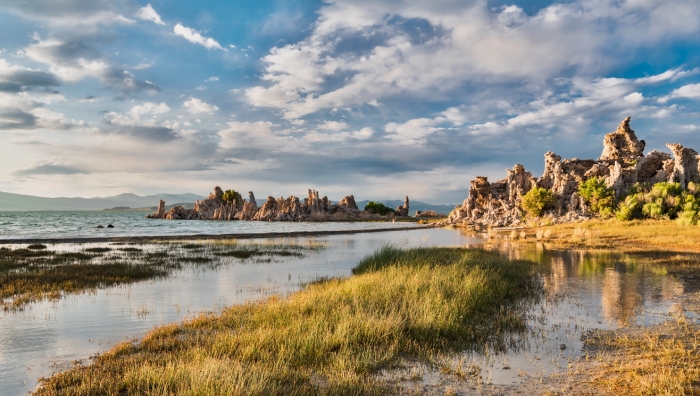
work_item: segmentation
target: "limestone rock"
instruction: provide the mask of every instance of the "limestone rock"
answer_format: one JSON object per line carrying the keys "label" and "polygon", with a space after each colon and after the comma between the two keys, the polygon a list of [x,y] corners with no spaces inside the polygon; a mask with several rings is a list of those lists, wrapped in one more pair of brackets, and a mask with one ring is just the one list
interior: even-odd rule
{"label": "limestone rock", "polygon": [[352,209],[359,210],[355,200],[354,195],[348,195],[350,196],[345,196],[338,204],[339,206],[343,206]]}
{"label": "limestone rock", "polygon": [[404,204],[397,207],[396,211],[396,215],[405,217],[409,216],[409,198],[407,195],[405,198]]}
{"label": "limestone rock", "polygon": [[243,220],[253,220],[258,210],[257,203],[253,192],[249,190],[249,201],[244,203],[243,207],[240,214],[238,215],[238,219]]}
{"label": "limestone rock", "polygon": [[157,211],[153,214],[151,214],[147,215],[147,218],[160,219],[166,218],[165,217],[165,201],[160,199],[159,204]]}
{"label": "limestone rock", "polygon": [[604,148],[599,161],[616,161],[631,162],[639,157],[643,156],[643,151],[645,147],[645,141],[637,139],[635,132],[631,129],[630,124],[631,117],[626,117],[619,125],[616,131],[606,135],[604,139]]}
{"label": "limestone rock", "polygon": [[618,199],[622,199],[635,183],[679,182],[685,189],[687,184],[700,178],[700,155],[694,150],[686,148],[679,144],[667,144],[673,153],[673,158],[668,154],[654,150],[644,157],[643,152],[645,141],[639,140],[630,126],[630,116],[620,123],[616,132],[605,135],[603,153],[599,160],[563,159],[551,151],[545,154],[544,172],[539,179],[535,178],[520,165],[515,165],[512,170],[507,170],[507,178],[490,184],[486,177],[477,176],[471,183],[468,196],[461,205],[451,212],[448,219],[444,224],[468,224],[474,226],[513,226],[521,223],[525,215],[520,208],[522,196],[535,186],[551,190],[555,198],[554,208],[545,213],[547,221],[558,223],[576,221],[590,217],[589,209],[578,194],[579,184],[593,177],[602,178],[610,188],[614,189]]}
{"label": "limestone rock", "polygon": [[674,168],[669,178],[669,182],[679,182],[684,190],[690,181],[697,181],[699,174],[698,154],[694,149],[686,148],[680,144],[669,143],[666,146],[670,148],[675,158]]}

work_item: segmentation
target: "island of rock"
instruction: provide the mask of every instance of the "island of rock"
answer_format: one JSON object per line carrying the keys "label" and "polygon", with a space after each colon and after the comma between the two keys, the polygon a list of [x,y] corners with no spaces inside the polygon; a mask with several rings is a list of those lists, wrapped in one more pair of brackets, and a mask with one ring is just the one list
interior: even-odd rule
{"label": "island of rock", "polygon": [[[313,221],[359,219],[384,219],[388,217],[372,213],[358,208],[353,195],[346,196],[335,205],[325,196],[319,197],[318,191],[308,189],[308,197],[301,200],[294,196],[275,198],[270,196],[259,208],[253,192],[249,192],[249,199],[245,201],[239,193],[235,193],[235,197],[228,200],[224,199],[224,192],[218,185],[206,199],[196,202],[193,209],[186,209],[181,206],[174,207],[168,211],[165,210],[165,203],[162,199],[156,212],[147,216],[147,218],[177,220],[237,220],[260,221]],[[408,216],[409,200],[406,196],[404,205],[399,207],[395,213],[399,216]]]}
{"label": "island of rock", "polygon": [[452,212],[444,225],[491,226],[516,226],[524,224],[525,214],[521,207],[521,197],[535,186],[551,190],[555,199],[553,207],[544,214],[553,223],[571,222],[593,217],[578,193],[579,184],[594,176],[604,179],[607,186],[613,189],[618,198],[625,195],[630,187],[637,183],[679,182],[684,189],[688,182],[697,179],[700,174],[699,162],[700,157],[695,150],[673,143],[667,144],[673,155],[654,150],[644,156],[645,140],[639,140],[630,126],[630,116],[619,124],[617,130],[605,135],[603,151],[599,159],[563,159],[551,151],[544,154],[545,160],[544,173],[538,180],[519,163],[507,171],[507,178],[491,183],[484,177],[477,176],[471,183],[468,198]]}

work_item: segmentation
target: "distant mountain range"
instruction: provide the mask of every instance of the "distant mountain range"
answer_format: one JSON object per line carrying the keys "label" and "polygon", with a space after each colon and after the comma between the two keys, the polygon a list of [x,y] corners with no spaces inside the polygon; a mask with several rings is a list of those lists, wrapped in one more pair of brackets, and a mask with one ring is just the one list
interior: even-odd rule
{"label": "distant mountain range", "polygon": [[[110,210],[151,209],[157,206],[160,199],[164,200],[169,208],[176,205],[182,205],[191,209],[193,203],[206,197],[190,193],[180,194],[171,194],[165,193],[143,196],[130,193],[126,193],[108,197],[82,198],[70,198],[66,197],[56,198],[51,198],[0,192],[0,211],[91,211]],[[423,211],[433,210],[439,213],[448,214],[456,205],[433,205],[418,201],[410,201],[410,214],[414,215],[416,210]],[[376,200],[393,209],[403,204],[403,200]],[[369,200],[357,201],[358,208],[363,209]],[[258,205],[265,201],[258,199]]]}
{"label": "distant mountain range", "polygon": [[34,196],[0,192],[0,211],[91,211],[117,208],[121,209],[134,208],[146,208],[157,207],[161,198],[168,203],[193,203],[206,197],[188,193],[182,194],[170,194],[166,193],[143,196],[127,193],[109,197],[83,198],[69,198],[65,197],[57,198],[38,197]]}

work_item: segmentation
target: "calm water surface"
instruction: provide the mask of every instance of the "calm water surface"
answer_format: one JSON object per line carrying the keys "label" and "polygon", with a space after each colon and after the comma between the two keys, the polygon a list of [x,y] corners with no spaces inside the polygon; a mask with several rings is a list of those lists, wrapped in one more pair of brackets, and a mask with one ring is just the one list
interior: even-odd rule
{"label": "calm water surface", "polygon": [[[325,249],[305,252],[305,257],[278,257],[269,262],[231,260],[215,268],[203,266],[181,270],[169,278],[100,290],[93,294],[69,296],[55,303],[46,302],[31,304],[23,313],[0,312],[0,394],[21,395],[33,389],[38,378],[68,366],[73,360],[84,359],[125,339],[138,338],[156,325],[181,321],[202,311],[217,311],[225,306],[276,293],[285,293],[298,290],[302,284],[321,276],[347,276],[360,259],[389,243],[398,246],[475,246],[485,242],[477,237],[446,229],[428,229],[367,234],[288,239],[277,242],[303,244],[312,241],[324,244]],[[466,363],[479,365],[486,383],[511,384],[529,376],[536,377],[564,371],[581,353],[581,335],[591,329],[613,329],[630,323],[651,324],[663,321],[676,309],[676,298],[686,291],[683,281],[656,270],[645,268],[619,255],[597,255],[584,252],[548,252],[533,246],[525,249],[505,244],[485,246],[513,257],[535,260],[546,295],[528,311],[529,330],[519,338],[514,347],[504,353],[468,354],[458,357]],[[80,250],[90,245],[61,244],[48,247],[53,250]],[[440,382],[439,374],[427,373],[422,380],[427,384]]]}
{"label": "calm water surface", "polygon": [[[41,238],[73,238],[139,236],[193,235],[202,234],[264,233],[277,232],[318,231],[351,230],[387,228],[397,228],[415,226],[415,223],[367,222],[267,222],[243,221],[172,220],[145,219],[146,212],[102,212],[0,212],[0,239]],[[115,228],[96,229],[97,224],[106,226],[111,223]]]}

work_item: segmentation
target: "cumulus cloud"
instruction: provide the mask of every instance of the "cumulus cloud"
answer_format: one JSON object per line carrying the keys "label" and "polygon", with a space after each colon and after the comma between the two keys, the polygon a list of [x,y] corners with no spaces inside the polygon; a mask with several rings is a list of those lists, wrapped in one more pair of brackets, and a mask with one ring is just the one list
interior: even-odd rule
{"label": "cumulus cloud", "polygon": [[125,135],[144,139],[164,142],[171,141],[180,137],[180,135],[177,131],[178,123],[166,120],[160,121],[157,116],[170,112],[170,108],[163,102],[159,104],[148,102],[143,103],[132,107],[128,113],[109,112],[104,115],[103,121],[101,129],[103,133]]}
{"label": "cumulus cloud", "polygon": [[[399,3],[364,0],[334,0],[319,11],[320,16],[309,38],[296,43],[274,48],[263,60],[266,65],[262,78],[267,84],[249,88],[245,93],[251,105],[280,108],[287,118],[296,118],[324,109],[369,104],[379,99],[405,94],[420,95],[427,91],[446,94],[468,83],[491,82],[516,82],[523,79],[541,81],[572,70],[581,75],[594,75],[611,69],[649,45],[695,33],[700,29],[700,3],[654,0],[631,2],[578,0],[546,7],[533,15],[528,15],[515,5],[493,10],[483,1],[456,2],[448,0],[429,2],[414,0]],[[423,20],[433,33],[416,37],[408,27]],[[352,44],[369,38],[378,43],[369,48]],[[675,21],[670,15],[677,15],[683,21]]]}
{"label": "cumulus cloud", "polygon": [[173,33],[184,38],[188,41],[192,43],[201,45],[209,50],[220,50],[227,51],[217,41],[212,38],[203,36],[198,32],[191,28],[186,27],[179,23],[173,29]]}
{"label": "cumulus cloud", "polygon": [[659,103],[665,103],[673,99],[681,98],[696,99],[700,99],[700,84],[688,84],[676,89],[669,94],[659,99]]}
{"label": "cumulus cloud", "polygon": [[145,6],[141,8],[136,12],[135,17],[144,20],[150,21],[156,24],[161,25],[166,25],[161,19],[160,15],[154,10],[150,3]]}
{"label": "cumulus cloud", "polygon": [[183,103],[183,107],[193,114],[204,113],[212,113],[220,109],[215,105],[209,104],[197,98],[193,98],[193,97]]}

